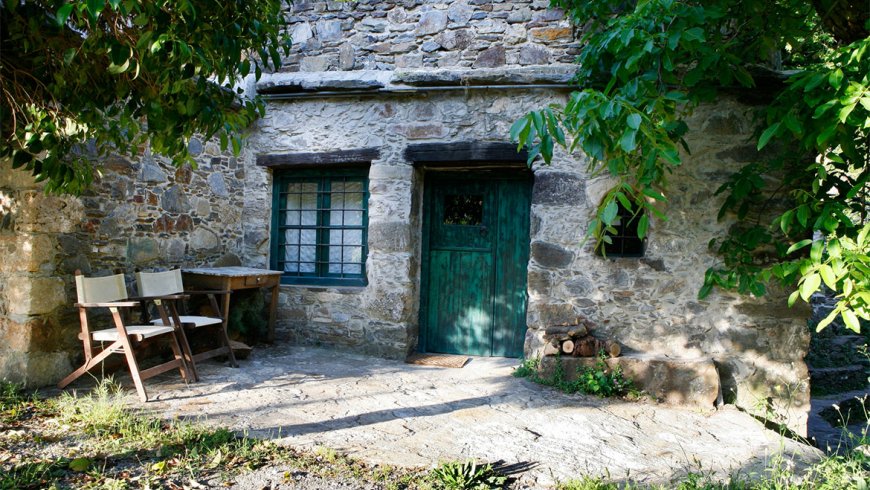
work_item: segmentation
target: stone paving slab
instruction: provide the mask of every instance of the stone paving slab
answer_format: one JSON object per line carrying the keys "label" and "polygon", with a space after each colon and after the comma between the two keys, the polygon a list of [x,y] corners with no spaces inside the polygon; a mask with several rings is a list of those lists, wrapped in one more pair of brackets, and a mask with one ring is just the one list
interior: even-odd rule
{"label": "stone paving slab", "polygon": [[462,369],[428,367],[310,347],[276,345],[256,348],[238,370],[215,363],[198,365],[201,381],[187,386],[176,378],[162,377],[148,389],[156,401],[146,406],[167,417],[188,417],[298,447],[326,446],[372,463],[430,467],[442,461],[474,458],[491,462],[532,463],[534,467],[522,475],[520,482],[530,488],[546,488],[558,481],[589,474],[648,482],[665,482],[688,471],[715,472],[722,477],[738,471],[745,475],[757,471],[782,452],[801,466],[821,456],[819,451],[768,431],[755,419],[731,407],[706,413],[643,402],[631,402],[565,394],[510,376],[515,359],[474,358]]}

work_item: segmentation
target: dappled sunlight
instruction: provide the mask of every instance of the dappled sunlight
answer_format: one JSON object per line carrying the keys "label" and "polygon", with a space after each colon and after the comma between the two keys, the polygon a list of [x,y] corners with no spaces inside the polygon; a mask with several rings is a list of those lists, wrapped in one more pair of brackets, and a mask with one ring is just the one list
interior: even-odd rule
{"label": "dappled sunlight", "polygon": [[258,350],[236,370],[214,363],[203,363],[200,369],[202,382],[189,385],[162,381],[154,390],[160,400],[148,406],[164,416],[190,418],[296,447],[327,446],[369,461],[394,465],[431,465],[433,461],[472,458],[540,463],[534,475],[567,479],[576,475],[608,469],[615,480],[627,476],[645,481],[665,481],[680,472],[700,468],[724,475],[740,469],[761,467],[783,449],[811,461],[815,450],[778,436],[747,415],[733,409],[714,412],[578,395],[568,395],[510,375],[515,359],[474,357],[463,369],[435,368],[315,348],[275,345]]}

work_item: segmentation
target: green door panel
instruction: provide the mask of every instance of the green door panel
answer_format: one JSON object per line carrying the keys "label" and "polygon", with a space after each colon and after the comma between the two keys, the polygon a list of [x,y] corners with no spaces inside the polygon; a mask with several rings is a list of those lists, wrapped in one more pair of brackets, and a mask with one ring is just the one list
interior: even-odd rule
{"label": "green door panel", "polygon": [[433,177],[427,180],[425,194],[423,267],[421,290],[421,351],[458,354],[521,357],[525,332],[526,286],[529,240],[530,183],[528,179],[474,179],[464,175],[458,178]]}

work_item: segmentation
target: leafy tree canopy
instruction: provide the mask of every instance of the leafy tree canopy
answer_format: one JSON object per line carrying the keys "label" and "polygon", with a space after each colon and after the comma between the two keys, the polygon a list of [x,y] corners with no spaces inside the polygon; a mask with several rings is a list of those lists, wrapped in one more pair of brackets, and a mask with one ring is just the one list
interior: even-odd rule
{"label": "leafy tree canopy", "polygon": [[192,161],[187,144],[195,133],[207,138],[218,135],[223,148],[240,149],[240,131],[264,110],[260,99],[239,97],[236,81],[252,72],[258,77],[264,69],[280,67],[282,53],[289,53],[290,40],[280,31],[284,23],[282,0],[153,0],[7,0],[0,5],[0,98],[0,157],[11,157],[13,167],[27,169],[52,192],[81,193],[94,178],[94,158],[111,152],[134,156],[149,144],[153,152],[170,157],[176,165]]}
{"label": "leafy tree canopy", "polygon": [[588,154],[590,173],[608,172],[620,182],[603,200],[589,228],[589,235],[605,242],[613,231],[619,203],[635,213],[640,235],[647,234],[650,215],[665,220],[664,207],[668,175],[681,163],[680,147],[685,147],[686,118],[699,103],[712,100],[725,89],[755,87],[761,67],[774,68],[785,77],[785,86],[764,109],[755,138],[758,149],[777,145],[792,151],[771,153],[744,167],[718,190],[726,197],[719,217],[732,216],[739,221],[726,236],[709,244],[721,255],[722,265],[708,270],[699,296],[706,297],[715,286],[763,296],[771,280],[796,287],[789,301],[806,300],[824,284],[838,293],[839,304],[819,326],[821,330],[839,315],[852,330],[860,330],[860,318],[870,322],[870,224],[867,219],[870,166],[870,2],[863,0],[715,0],[693,1],[665,0],[554,0],[582,30],[583,51],[578,60],[578,88],[566,104],[535,111],[513,124],[511,137],[530,148],[531,159],[541,155],[549,163],[555,143]]}

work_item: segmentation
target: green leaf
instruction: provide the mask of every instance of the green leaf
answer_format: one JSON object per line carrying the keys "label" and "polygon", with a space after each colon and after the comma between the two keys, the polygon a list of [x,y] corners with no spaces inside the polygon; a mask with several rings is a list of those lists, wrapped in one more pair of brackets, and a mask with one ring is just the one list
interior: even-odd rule
{"label": "green leaf", "polygon": [[831,87],[837,90],[840,88],[844,75],[842,69],[838,68],[831,72],[828,77],[828,81]]}
{"label": "green leaf", "polygon": [[806,239],[798,242],[790,246],[787,251],[786,254],[790,254],[813,243],[813,239]]}
{"label": "green leaf", "polygon": [[809,213],[809,209],[807,205],[800,205],[796,211],[796,215],[797,219],[801,226],[805,228],[807,226]]}
{"label": "green leaf", "polygon": [[627,129],[623,134],[620,140],[620,147],[626,152],[631,152],[635,150],[637,146],[636,141],[636,137],[637,129]]}
{"label": "green leaf", "polygon": [[835,320],[839,313],[840,310],[834,309],[821,321],[819,323],[816,328],[816,332],[820,332],[827,326]]}
{"label": "green leaf", "polygon": [[628,127],[637,130],[640,126],[642,119],[639,114],[634,113],[629,115],[626,119],[626,124],[627,122]]}
{"label": "green leaf", "polygon": [[612,225],[618,213],[618,203],[614,200],[610,200],[603,210],[601,219],[604,224],[608,226]]}
{"label": "green leaf", "polygon": [[794,292],[790,294],[789,298],[787,303],[789,307],[792,307],[798,298],[799,296],[800,291],[794,291]]}
{"label": "green leaf", "polygon": [[646,196],[654,199],[658,201],[665,202],[666,200],[665,196],[660,193],[654,189],[650,187],[644,187],[641,192]]}
{"label": "green leaf", "polygon": [[638,225],[637,231],[638,235],[638,238],[642,239],[646,238],[649,224],[649,219],[647,215],[643,214],[640,218]]}
{"label": "green leaf", "polygon": [[102,11],[105,7],[105,0],[87,0],[86,7],[91,16],[95,18],[99,16]]}
{"label": "green leaf", "polygon": [[514,122],[510,129],[510,137],[512,141],[518,141],[522,142],[519,136],[522,131],[528,127],[529,123],[528,117],[523,117]]}
{"label": "green leaf", "polygon": [[91,467],[92,461],[88,458],[83,457],[74,459],[69,463],[69,469],[73,471],[81,473],[86,471]]}
{"label": "green leaf", "polygon": [[777,122],[766,129],[762,134],[759,139],[757,146],[757,150],[760,150],[764,148],[772,137],[776,134],[780,127],[781,122]]}
{"label": "green leaf", "polygon": [[63,56],[64,64],[67,65],[67,66],[71,64],[77,52],[75,48],[68,48],[64,53],[64,58]]}
{"label": "green leaf", "polygon": [[860,333],[860,322],[858,318],[852,310],[844,309],[841,313],[842,318],[844,323],[846,327],[850,329],[856,333]]}
{"label": "green leaf", "polygon": [[859,247],[865,247],[867,241],[867,237],[870,232],[870,223],[869,223],[863,227],[863,229],[859,233],[857,237],[857,243]]}
{"label": "green leaf", "polygon": [[836,277],[834,273],[832,268],[827,264],[823,264],[819,269],[819,273],[823,280],[826,286],[832,290],[836,290]]}
{"label": "green leaf", "polygon": [[67,3],[60,7],[57,12],[55,16],[58,25],[61,26],[65,25],[73,9],[74,5],[71,3]]}
{"label": "green leaf", "polygon": [[847,105],[841,108],[838,114],[838,118],[841,123],[845,123],[848,117],[855,108],[857,104],[857,101]]}
{"label": "green leaf", "polygon": [[822,254],[824,246],[824,241],[818,240],[813,242],[810,253],[810,257],[813,262],[817,263],[821,261]]}
{"label": "green leaf", "polygon": [[811,295],[818,290],[821,283],[821,277],[816,273],[812,273],[812,274],[805,276],[801,284],[800,289],[800,296],[805,302],[809,302]]}

